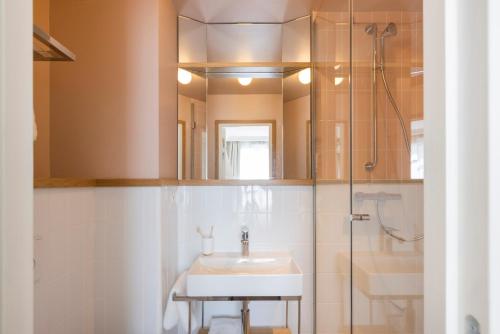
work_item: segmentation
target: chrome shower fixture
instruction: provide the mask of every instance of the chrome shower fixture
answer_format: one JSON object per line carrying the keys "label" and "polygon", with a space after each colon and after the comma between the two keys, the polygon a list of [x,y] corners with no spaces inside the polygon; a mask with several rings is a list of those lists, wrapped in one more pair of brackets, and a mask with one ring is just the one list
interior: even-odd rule
{"label": "chrome shower fixture", "polygon": [[[376,94],[377,88],[376,76],[377,64],[377,48],[378,28],[376,23],[370,23],[365,28],[365,32],[369,35],[371,35],[372,43],[372,51],[371,60],[372,64],[371,79],[371,103],[370,107],[372,112],[372,123],[376,125],[377,119],[377,98]],[[364,166],[367,171],[372,171],[376,166],[378,161],[377,150],[377,130],[376,126],[373,126],[372,131],[372,153],[371,160],[365,163]]]}
{"label": "chrome shower fixture", "polygon": [[392,22],[387,25],[387,26],[384,30],[381,35],[381,38],[389,37],[397,35],[397,28],[395,23]]}
{"label": "chrome shower fixture", "polygon": [[[376,23],[368,24],[365,28],[365,32],[372,36],[371,74],[371,103],[372,125],[372,145],[371,160],[366,162],[364,165],[365,170],[369,172],[373,171],[377,165],[378,160],[377,127],[377,70],[380,71],[380,74],[387,97],[399,121],[407,153],[411,155],[411,145],[404,119],[398,106],[393,96],[387,81],[385,73],[385,37],[397,36],[397,25],[391,21],[382,32],[379,38],[377,38],[377,27]],[[377,39],[380,43],[380,51],[377,47]],[[377,55],[379,55],[379,62],[377,65]]]}
{"label": "chrome shower fixture", "polygon": [[365,26],[365,33],[366,33],[370,35],[375,34],[376,37],[377,31],[377,25],[376,23],[372,23]]}

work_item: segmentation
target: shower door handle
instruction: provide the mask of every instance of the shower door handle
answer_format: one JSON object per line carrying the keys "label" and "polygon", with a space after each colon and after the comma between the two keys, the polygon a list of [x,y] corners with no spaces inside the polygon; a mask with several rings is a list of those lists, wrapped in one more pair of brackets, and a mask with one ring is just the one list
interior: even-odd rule
{"label": "shower door handle", "polygon": [[350,220],[353,221],[367,221],[371,220],[371,218],[369,214],[351,214],[350,216]]}

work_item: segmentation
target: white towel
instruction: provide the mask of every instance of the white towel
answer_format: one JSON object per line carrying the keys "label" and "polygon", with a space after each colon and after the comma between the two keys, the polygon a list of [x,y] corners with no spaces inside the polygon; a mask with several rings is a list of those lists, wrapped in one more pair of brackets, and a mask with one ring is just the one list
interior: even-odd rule
{"label": "white towel", "polygon": [[209,334],[242,334],[242,322],[241,318],[227,317],[216,317],[212,318],[209,331]]}
{"label": "white towel", "polygon": [[33,109],[33,141],[35,142],[37,139],[38,133],[36,121],[35,111]]}
{"label": "white towel", "polygon": [[[187,272],[183,272],[177,279],[170,292],[168,297],[167,306],[164,314],[163,325],[164,329],[169,330],[174,328],[180,323],[182,327],[186,332],[188,331],[189,311],[189,307],[187,302],[177,302],[173,301],[172,297],[175,292],[178,295],[186,295],[186,288]],[[198,326],[195,318],[192,314],[191,317],[192,331],[196,330]]]}

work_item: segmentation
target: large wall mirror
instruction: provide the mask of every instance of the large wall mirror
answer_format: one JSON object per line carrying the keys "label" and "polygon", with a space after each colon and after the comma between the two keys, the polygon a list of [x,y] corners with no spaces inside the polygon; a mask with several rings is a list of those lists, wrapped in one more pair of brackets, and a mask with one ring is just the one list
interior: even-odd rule
{"label": "large wall mirror", "polygon": [[311,148],[310,68],[305,68],[283,73],[238,74],[228,73],[223,74],[202,74],[185,70],[178,72],[189,78],[189,84],[179,84],[178,108],[178,135],[179,179],[263,180],[268,179],[310,179],[311,169]]}
{"label": "large wall mirror", "polygon": [[184,17],[179,17],[178,116],[178,179],[260,180],[277,179],[307,179],[311,177],[311,123],[310,16],[282,23],[240,24],[206,24]]}

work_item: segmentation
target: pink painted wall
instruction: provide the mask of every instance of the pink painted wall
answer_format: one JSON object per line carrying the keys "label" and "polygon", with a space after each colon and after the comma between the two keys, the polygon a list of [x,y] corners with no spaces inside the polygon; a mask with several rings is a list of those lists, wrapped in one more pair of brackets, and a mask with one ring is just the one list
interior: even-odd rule
{"label": "pink painted wall", "polygon": [[[38,178],[50,177],[50,63],[46,62],[34,62],[33,67],[33,92],[35,116],[37,123],[38,137],[34,145],[34,176]],[[46,31],[50,31],[49,17],[50,5],[49,0],[35,0],[33,3],[33,19],[35,24]]]}
{"label": "pink painted wall", "polygon": [[170,0],[159,0],[160,11],[159,32],[159,64],[160,68],[159,89],[159,148],[159,176],[166,178],[177,178],[177,69],[177,14],[175,8]]}
{"label": "pink painted wall", "polygon": [[[172,66],[174,61],[172,49],[176,49],[174,12],[167,0],[119,0],[85,1],[52,0],[50,9],[51,21],[51,32],[67,45],[77,56],[77,62],[60,64],[51,68],[50,152],[52,177],[133,178],[155,178],[161,176],[176,176],[175,158],[176,122],[172,121],[176,116],[176,92]],[[160,25],[161,19],[170,21]],[[159,158],[164,154],[170,158]]]}
{"label": "pink painted wall", "polygon": [[283,108],[283,133],[284,179],[303,179],[308,178],[308,164],[310,167],[310,162],[308,158],[308,146],[310,142],[307,137],[310,133],[309,127],[310,127],[310,94],[284,103]]}

